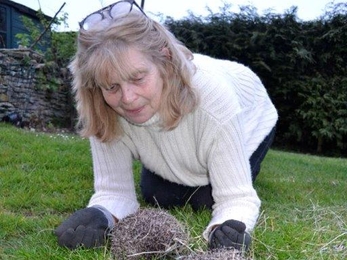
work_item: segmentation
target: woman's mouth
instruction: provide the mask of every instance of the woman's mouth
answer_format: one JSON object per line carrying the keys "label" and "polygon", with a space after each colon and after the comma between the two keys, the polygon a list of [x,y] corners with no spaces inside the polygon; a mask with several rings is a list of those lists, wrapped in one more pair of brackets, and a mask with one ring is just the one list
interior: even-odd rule
{"label": "woman's mouth", "polygon": [[124,109],[124,110],[126,114],[135,115],[139,114],[144,108],[144,106],[134,109]]}

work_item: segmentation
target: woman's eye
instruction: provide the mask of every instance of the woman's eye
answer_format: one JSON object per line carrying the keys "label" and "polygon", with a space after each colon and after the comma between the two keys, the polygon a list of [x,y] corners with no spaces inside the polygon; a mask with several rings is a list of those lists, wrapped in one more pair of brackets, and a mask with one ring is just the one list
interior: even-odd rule
{"label": "woman's eye", "polygon": [[119,85],[118,84],[114,84],[112,85],[108,88],[107,89],[108,92],[115,92],[119,89]]}
{"label": "woman's eye", "polygon": [[133,83],[139,83],[144,79],[142,78],[135,78],[131,80]]}
{"label": "woman's eye", "polygon": [[145,80],[145,75],[139,75],[135,77],[132,79],[132,82],[137,83],[141,82]]}

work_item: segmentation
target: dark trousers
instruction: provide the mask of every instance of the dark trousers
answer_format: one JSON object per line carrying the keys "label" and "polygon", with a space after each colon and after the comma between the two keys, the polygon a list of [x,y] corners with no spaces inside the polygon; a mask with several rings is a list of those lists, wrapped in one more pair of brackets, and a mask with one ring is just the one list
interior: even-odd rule
{"label": "dark trousers", "polygon": [[[212,195],[212,188],[210,184],[205,186],[191,187],[171,182],[165,179],[143,167],[142,170],[141,183],[140,185],[143,198],[146,202],[166,209],[177,206],[183,206],[189,203],[195,211],[204,208],[211,209],[214,203]],[[270,133],[269,133],[250,158],[252,180],[254,181],[259,173],[261,164],[273,141],[275,133],[275,126]]]}

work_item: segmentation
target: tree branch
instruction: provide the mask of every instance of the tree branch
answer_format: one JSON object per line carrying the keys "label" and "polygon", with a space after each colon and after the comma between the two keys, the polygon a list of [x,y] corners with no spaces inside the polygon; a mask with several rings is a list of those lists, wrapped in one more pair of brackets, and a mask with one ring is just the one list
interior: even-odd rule
{"label": "tree branch", "polygon": [[57,16],[63,8],[64,7],[66,3],[64,2],[63,4],[53,17],[48,25],[45,29],[35,41],[30,47],[29,49],[33,49],[34,46],[40,41],[43,36],[51,26]]}

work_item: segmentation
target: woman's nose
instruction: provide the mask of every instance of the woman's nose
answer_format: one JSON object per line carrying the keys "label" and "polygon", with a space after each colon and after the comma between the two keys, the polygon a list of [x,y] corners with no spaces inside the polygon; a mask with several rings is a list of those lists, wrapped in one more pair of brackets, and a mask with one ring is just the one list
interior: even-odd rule
{"label": "woman's nose", "polygon": [[122,89],[122,102],[127,104],[131,103],[135,100],[137,95],[136,94],[134,90],[134,87],[130,84],[126,84]]}

